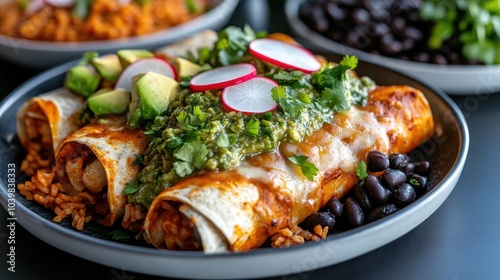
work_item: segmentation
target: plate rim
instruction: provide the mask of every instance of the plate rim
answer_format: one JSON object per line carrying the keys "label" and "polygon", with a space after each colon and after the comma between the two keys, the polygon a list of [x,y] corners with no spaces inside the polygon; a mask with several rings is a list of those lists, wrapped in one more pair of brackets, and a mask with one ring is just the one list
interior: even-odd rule
{"label": "plate rim", "polygon": [[[155,264],[166,258],[171,265],[181,264],[187,259],[190,263],[205,264],[209,263],[213,265],[224,259],[224,267],[231,266],[238,267],[239,262],[251,260],[262,264],[273,260],[277,257],[290,257],[294,258],[303,253],[306,258],[312,254],[317,254],[318,250],[330,250],[340,242],[348,242],[361,236],[366,236],[373,232],[379,233],[392,224],[409,223],[408,218],[415,211],[424,209],[426,212],[417,223],[404,227],[398,235],[372,247],[368,250],[354,250],[350,256],[344,259],[319,263],[311,267],[299,267],[298,271],[289,267],[285,272],[282,267],[277,270],[270,269],[265,272],[253,270],[239,270],[237,274],[227,275],[220,271],[212,270],[210,275],[193,271],[174,272],[161,270],[149,271],[144,270],[148,266],[132,264],[125,268],[126,270],[153,275],[170,277],[228,279],[233,278],[264,277],[277,276],[287,274],[313,270],[323,267],[333,265],[367,253],[401,237],[424,221],[437,210],[448,197],[459,179],[468,154],[470,137],[467,124],[462,113],[451,98],[435,87],[425,83],[416,78],[376,64],[362,61],[362,62],[375,67],[380,67],[392,74],[401,75],[426,87],[444,103],[450,109],[457,121],[459,133],[461,137],[459,152],[451,168],[432,190],[422,196],[419,201],[404,208],[389,217],[370,223],[349,231],[331,236],[319,243],[309,242],[303,245],[277,249],[273,248],[263,248],[248,252],[244,252],[236,254],[228,253],[208,255],[201,252],[164,251],[146,247],[124,244],[87,235],[77,231],[62,226],[37,214],[16,199],[16,216],[19,212],[23,218],[16,221],[24,227],[32,229],[31,233],[52,246],[84,259],[117,268],[125,269],[123,264],[112,263],[107,259],[101,259],[111,254],[137,254]],[[15,89],[0,102],[0,119],[4,116],[5,112],[19,99],[29,93],[33,88],[42,84],[47,80],[63,73],[79,60],[75,60],[42,72],[30,79]],[[110,250],[96,259],[94,254],[90,254],[61,245],[59,238],[51,239],[46,232],[53,232],[67,238],[63,244],[73,241],[82,243],[91,248],[96,247],[103,251]],[[0,203],[7,210],[7,185],[0,179]],[[430,202],[434,202],[431,207],[424,207]]]}

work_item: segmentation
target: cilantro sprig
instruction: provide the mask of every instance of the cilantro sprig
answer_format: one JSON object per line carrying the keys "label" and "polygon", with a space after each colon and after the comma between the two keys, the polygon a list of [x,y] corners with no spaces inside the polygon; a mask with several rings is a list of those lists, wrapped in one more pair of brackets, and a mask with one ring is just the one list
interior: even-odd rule
{"label": "cilantro sprig", "polygon": [[280,107],[284,112],[293,118],[298,118],[304,109],[307,104],[300,99],[295,97],[288,93],[288,87],[282,86],[278,86],[272,89],[271,96],[273,99]]}
{"label": "cilantro sprig", "polygon": [[314,177],[315,176],[316,176],[318,172],[318,168],[311,162],[310,162],[308,157],[304,155],[295,155],[287,158],[294,164],[300,167],[303,174],[309,181],[313,181]]}
{"label": "cilantro sprig", "polygon": [[178,160],[174,162],[174,170],[180,177],[184,177],[189,175],[193,173],[195,169],[201,170],[204,166],[207,160],[207,156],[209,152],[206,146],[203,142],[198,140],[184,143],[174,154],[174,157]]}

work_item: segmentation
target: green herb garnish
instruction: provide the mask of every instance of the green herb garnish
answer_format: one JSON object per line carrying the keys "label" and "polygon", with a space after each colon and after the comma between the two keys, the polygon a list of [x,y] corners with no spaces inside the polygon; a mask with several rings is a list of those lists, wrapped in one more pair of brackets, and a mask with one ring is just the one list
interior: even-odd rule
{"label": "green herb garnish", "polygon": [[368,176],[367,170],[367,166],[365,161],[361,161],[358,166],[356,173],[360,180],[364,180],[364,178]]}
{"label": "green herb garnish", "polygon": [[246,133],[250,135],[251,136],[256,137],[258,136],[260,123],[258,119],[250,119],[247,123],[245,129]]}
{"label": "green herb garnish", "polygon": [[133,234],[132,236],[129,232],[126,232],[122,230],[113,230],[112,235],[112,240],[120,241],[121,240],[129,239],[133,238]]}
{"label": "green herb garnish", "polygon": [[474,1],[468,0],[447,1],[433,0],[424,0],[420,9],[420,15],[422,19],[432,21],[433,25],[428,43],[429,48],[439,50],[445,41],[450,40],[455,40],[462,45],[462,54],[471,61],[478,61],[487,64],[500,64],[500,6],[497,0],[478,0]]}
{"label": "green herb garnish", "polygon": [[409,181],[410,184],[414,186],[420,186],[420,184],[418,180],[414,178],[411,178]]}
{"label": "green herb garnish", "polygon": [[174,153],[174,157],[179,161],[174,161],[174,170],[180,177],[184,177],[191,174],[195,169],[202,169],[204,165],[207,160],[208,150],[206,146],[203,142],[197,140],[195,141],[185,143]]}
{"label": "green herb garnish", "polygon": [[300,166],[303,174],[309,181],[313,181],[314,176],[318,174],[318,169],[313,163],[309,161],[307,156],[303,155],[298,155],[294,156],[288,157],[289,160],[296,165]]}
{"label": "green herb garnish", "polygon": [[136,181],[132,181],[132,182],[126,184],[126,186],[123,191],[123,194],[127,195],[132,194],[138,191],[139,190],[139,186],[137,182]]}

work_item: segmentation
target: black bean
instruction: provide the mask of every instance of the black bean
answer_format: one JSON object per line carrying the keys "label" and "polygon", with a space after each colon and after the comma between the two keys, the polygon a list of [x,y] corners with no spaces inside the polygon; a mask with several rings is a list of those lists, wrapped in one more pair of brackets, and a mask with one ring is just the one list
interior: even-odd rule
{"label": "black bean", "polygon": [[398,168],[400,170],[405,173],[407,177],[413,174],[414,168],[415,168],[415,164],[412,162],[406,162]]}
{"label": "black bean", "polygon": [[367,193],[369,196],[373,201],[381,204],[386,202],[389,196],[388,195],[387,191],[383,186],[380,181],[377,177],[371,174],[367,174],[369,175],[364,179],[364,188]]}
{"label": "black bean", "polygon": [[448,62],[445,56],[441,54],[437,54],[432,57],[432,61],[431,62],[435,64],[444,65],[448,64]]}
{"label": "black bean", "polygon": [[428,191],[427,184],[427,177],[417,174],[412,174],[409,178],[409,182],[413,187],[418,194],[422,194]]}
{"label": "black bean", "polygon": [[429,174],[430,170],[430,162],[428,161],[420,161],[422,162],[415,163],[415,166],[414,173],[424,176],[426,176]]}
{"label": "black bean", "polygon": [[325,210],[326,209],[336,217],[337,219],[341,217],[343,213],[344,206],[342,202],[338,199],[337,198],[333,198],[329,200],[325,206]]}
{"label": "black bean", "polygon": [[399,207],[403,207],[409,204],[414,201],[416,197],[416,193],[414,189],[411,184],[405,183],[404,183],[396,190],[394,194],[394,198]]}
{"label": "black bean", "polygon": [[365,191],[363,187],[363,181],[360,181],[354,185],[353,189],[353,193],[354,197],[360,206],[365,210],[369,210],[373,208],[373,204]]}
{"label": "black bean", "polygon": [[409,26],[404,30],[404,36],[407,38],[415,40],[418,40],[422,39],[423,35],[421,31],[415,27]]}
{"label": "black bean", "polygon": [[406,159],[404,155],[397,153],[395,154],[390,154],[389,157],[390,163],[390,167],[393,169],[397,169],[403,164],[406,162]]}
{"label": "black bean", "polygon": [[345,206],[344,210],[349,224],[355,227],[360,226],[364,223],[364,214],[361,208],[358,204],[353,198],[349,197],[344,202]]}
{"label": "black bean", "polygon": [[406,22],[403,18],[399,17],[394,17],[391,22],[390,25],[392,32],[398,34],[403,34],[405,30],[406,26]]}
{"label": "black bean", "polygon": [[312,232],[314,232],[314,227],[319,224],[323,227],[328,226],[329,230],[329,232],[334,228],[335,224],[335,218],[332,213],[328,212],[317,212],[309,216],[302,222],[301,227],[308,230]]}
{"label": "black bean", "polygon": [[343,9],[338,7],[339,6],[335,3],[333,2],[329,2],[327,3],[326,4],[326,12],[327,14],[332,20],[336,21],[340,21],[344,20],[347,16],[347,12]]}
{"label": "black bean", "polygon": [[428,53],[422,52],[419,53],[414,56],[413,55],[413,60],[417,61],[415,62],[420,62],[425,63],[429,62],[430,57]]}
{"label": "black bean", "polygon": [[352,16],[353,22],[357,25],[363,25],[367,23],[370,19],[370,14],[365,9],[361,9],[360,8],[356,9],[352,12]]}
{"label": "black bean", "polygon": [[368,153],[367,157],[367,161],[368,169],[373,172],[377,172],[382,171],[388,168],[389,166],[389,158],[385,154],[378,151],[373,151]]}
{"label": "black bean", "polygon": [[398,209],[396,205],[392,204],[385,204],[387,205],[380,206],[374,209],[369,213],[368,218],[369,221],[374,221],[387,216],[397,211]]}
{"label": "black bean", "polygon": [[407,178],[404,172],[401,171],[397,169],[388,169],[381,177],[381,181],[385,187],[394,192],[398,186],[406,182]]}

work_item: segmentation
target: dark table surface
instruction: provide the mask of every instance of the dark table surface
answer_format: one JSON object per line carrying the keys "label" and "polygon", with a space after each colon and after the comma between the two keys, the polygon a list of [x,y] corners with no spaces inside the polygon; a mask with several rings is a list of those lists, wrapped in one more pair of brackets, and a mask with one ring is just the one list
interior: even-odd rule
{"label": "dark table surface", "polygon": [[[500,126],[496,122],[500,120],[500,91],[478,96],[472,93],[468,96],[456,96],[452,98],[463,111],[470,130],[470,145],[469,154],[461,178],[450,196],[438,210],[420,225],[402,237],[382,247],[364,255],[336,265],[301,274],[276,277],[271,279],[423,279],[457,280],[468,279],[500,279],[500,184],[498,179],[500,148]],[[7,272],[7,243],[8,229],[4,224],[7,220],[7,214],[3,208],[0,213],[0,279],[94,279],[119,280],[160,279],[160,278],[103,266],[66,253],[41,241],[21,227],[16,227],[16,273]],[[290,32],[282,12],[279,0],[269,2],[257,0],[241,1],[229,24],[241,26],[248,22],[255,30]],[[4,97],[22,83],[41,70],[26,69],[0,60],[0,98]]]}

